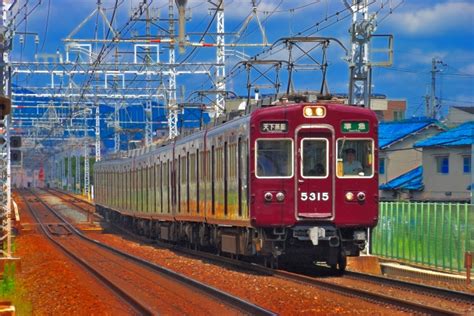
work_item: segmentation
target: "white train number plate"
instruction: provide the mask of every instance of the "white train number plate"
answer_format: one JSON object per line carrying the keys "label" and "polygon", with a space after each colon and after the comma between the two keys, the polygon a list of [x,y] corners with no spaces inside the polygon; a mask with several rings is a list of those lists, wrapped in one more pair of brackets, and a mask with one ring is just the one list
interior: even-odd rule
{"label": "white train number plate", "polygon": [[301,192],[300,199],[303,201],[328,201],[329,199],[329,193],[327,192]]}

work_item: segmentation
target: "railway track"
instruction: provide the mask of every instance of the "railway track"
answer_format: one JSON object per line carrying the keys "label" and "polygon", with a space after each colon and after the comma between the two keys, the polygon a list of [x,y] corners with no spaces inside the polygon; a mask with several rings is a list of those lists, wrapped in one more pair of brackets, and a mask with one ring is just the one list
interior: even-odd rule
{"label": "railway track", "polygon": [[[443,315],[456,315],[460,313],[458,312],[430,304],[417,302],[387,294],[375,292],[347,286],[333,282],[325,278],[316,278],[304,272],[300,272],[296,273],[287,271],[271,269],[255,264],[232,259],[204,252],[192,250],[184,247],[176,246],[147,239],[124,230],[118,227],[123,232],[141,240],[169,248],[194,257],[232,266],[237,268],[260,273],[291,281],[305,284],[328,290],[347,296],[356,297],[372,302],[376,302],[380,304],[389,305],[401,310],[410,312]],[[349,279],[362,281],[385,286],[380,288],[387,293],[387,286],[401,290],[414,292],[423,294],[431,299],[444,300],[449,300],[465,304],[473,304],[474,300],[474,295],[468,293],[460,292],[419,284],[377,276],[369,275],[353,272],[347,272],[344,276],[337,279]],[[90,207],[93,203],[88,203]]]}
{"label": "railway track", "polygon": [[[23,196],[26,204],[31,213],[40,225],[43,232],[51,241],[71,258],[92,274],[126,302],[139,314],[150,315],[158,313],[189,313],[190,309],[183,309],[176,304],[170,307],[162,306],[171,302],[157,302],[160,297],[170,294],[165,292],[170,289],[176,298],[184,300],[189,297],[193,299],[189,302],[193,307],[190,311],[228,313],[232,310],[254,315],[275,315],[272,311],[267,310],[222,291],[150,262],[123,252],[100,242],[89,238],[83,234],[44,201],[42,197],[31,191],[30,198]],[[126,283],[127,279],[137,278],[131,283]],[[107,260],[113,264],[104,264]]]}
{"label": "railway track", "polygon": [[[370,301],[393,306],[401,310],[410,312],[439,315],[458,315],[458,312],[440,307],[412,301],[406,299],[395,297],[393,295],[374,292],[347,286],[335,283],[325,278],[319,278],[300,273],[272,269],[259,265],[240,261],[212,254],[175,246],[174,249],[186,254],[215,262],[231,265],[238,268],[261,273],[279,278],[309,285],[328,290],[348,296],[355,297]],[[340,279],[346,279],[350,278],[360,280],[369,281],[376,284],[381,287],[381,291],[387,291],[387,286],[405,290],[409,289],[430,297],[443,300],[453,300],[460,303],[473,305],[474,299],[474,295],[466,293],[454,291],[408,282],[390,279],[383,277],[369,275],[353,272],[347,272],[345,276],[337,278]]]}

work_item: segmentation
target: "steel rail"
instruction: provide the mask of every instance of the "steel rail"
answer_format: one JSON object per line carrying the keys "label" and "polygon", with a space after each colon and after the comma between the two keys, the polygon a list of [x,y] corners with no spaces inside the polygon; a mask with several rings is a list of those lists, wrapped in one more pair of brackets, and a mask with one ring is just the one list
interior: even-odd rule
{"label": "steel rail", "polygon": [[466,302],[466,303],[474,305],[474,294],[458,291],[445,289],[433,286],[421,284],[413,282],[400,280],[396,279],[392,279],[384,276],[380,276],[369,274],[365,274],[357,272],[351,271],[346,271],[344,275],[350,278],[367,280],[376,283],[383,283],[391,285],[397,287],[409,288],[416,291],[423,293],[427,293],[432,295],[441,296],[445,298],[449,298],[453,300]]}
{"label": "steel rail", "polygon": [[[143,240],[193,256],[230,265],[242,269],[260,273],[306,284],[320,288],[327,289],[343,295],[364,298],[370,301],[375,301],[394,306],[404,310],[408,310],[419,313],[425,313],[441,315],[458,315],[455,312],[434,306],[413,302],[407,300],[386,295],[336,284],[304,275],[281,270],[270,269],[254,263],[250,263],[190,249],[138,236],[120,227],[113,225],[122,231],[138,239]],[[410,288],[421,292],[452,299],[461,300],[470,303],[474,301],[474,295],[415,283],[353,272],[345,272],[349,276],[363,278],[379,283],[383,283],[405,288]],[[73,197],[74,196],[64,192],[65,195]],[[80,201],[92,205],[89,201]],[[79,208],[80,206],[74,205]]]}
{"label": "steel rail", "polygon": [[205,293],[221,300],[231,306],[246,313],[253,315],[260,315],[264,316],[273,315],[277,315],[273,312],[223,291],[216,288],[195,280],[166,268],[127,253],[88,237],[81,232],[46,203],[36,194],[32,193],[39,201],[43,205],[62,221],[75,234],[85,240],[95,244],[114,253],[131,260],[148,268],[162,274],[170,277],[184,284],[189,285],[204,293]]}
{"label": "steel rail", "polygon": [[[458,313],[434,306],[430,306],[423,304],[407,300],[365,290],[336,284],[319,279],[304,275],[281,270],[277,270],[265,267],[254,263],[250,263],[223,257],[212,254],[176,246],[173,249],[189,255],[221,263],[232,265],[238,268],[249,270],[267,275],[276,277],[291,281],[313,286],[326,290],[329,290],[347,296],[360,298],[374,302],[379,302],[397,307],[403,310],[407,310],[418,313],[423,313],[441,315],[457,315]],[[453,295],[453,291],[437,288],[438,293],[443,293],[443,296]],[[400,281],[399,285],[404,285],[404,281]],[[421,284],[420,289],[424,288]],[[380,278],[384,280],[387,278]]]}
{"label": "steel rail", "polygon": [[[21,195],[28,209],[40,226],[43,233],[47,238],[69,258],[84,268],[93,276],[108,288],[121,299],[133,310],[142,315],[152,315],[154,314],[152,310],[142,304],[108,279],[90,265],[64,246],[53,236],[49,230],[41,220],[36,212],[31,205],[33,203],[27,200],[23,192]],[[33,193],[32,196],[36,196]],[[37,202],[41,202],[39,199]]]}
{"label": "steel rail", "polygon": [[[80,209],[87,214],[91,216],[93,216],[99,219],[103,219],[103,216],[96,212],[91,212],[77,205],[77,203],[82,203],[87,204],[92,207],[96,206],[92,203],[86,200],[84,200],[69,193],[64,191],[52,189],[44,189],[43,191],[47,192],[61,199],[66,202],[71,204]],[[61,195],[69,196],[67,197],[69,197],[75,200],[68,200]]]}

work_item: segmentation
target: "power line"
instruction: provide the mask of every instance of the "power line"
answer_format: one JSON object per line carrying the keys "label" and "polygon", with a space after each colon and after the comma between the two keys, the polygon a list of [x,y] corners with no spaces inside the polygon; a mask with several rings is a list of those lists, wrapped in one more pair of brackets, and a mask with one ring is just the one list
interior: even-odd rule
{"label": "power line", "polygon": [[48,31],[49,20],[51,5],[51,0],[48,0],[47,13],[45,27],[43,39],[43,42],[40,51],[42,52],[44,48],[47,37]]}

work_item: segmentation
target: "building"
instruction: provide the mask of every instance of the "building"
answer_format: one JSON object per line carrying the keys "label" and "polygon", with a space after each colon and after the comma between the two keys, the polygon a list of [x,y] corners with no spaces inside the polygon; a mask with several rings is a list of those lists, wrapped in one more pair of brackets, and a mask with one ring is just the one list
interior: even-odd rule
{"label": "building", "polygon": [[459,125],[465,123],[465,122],[474,121],[474,107],[452,106],[449,109],[449,110],[448,114],[446,118],[446,124],[451,127]]}
{"label": "building", "polygon": [[[388,99],[386,95],[382,94],[372,94],[370,102],[370,108],[376,112],[379,121],[399,121],[405,119],[405,114],[407,106],[406,100],[402,99]],[[348,95],[345,93],[335,93],[333,96],[338,99],[347,104],[348,100]]]}
{"label": "building", "polygon": [[[437,120],[425,118],[417,118],[408,120],[387,122],[381,122],[379,126],[379,171],[380,195],[381,199],[398,199],[404,197],[403,192],[422,189],[421,174],[422,155],[421,150],[413,147],[414,144],[420,141],[431,137],[437,134],[445,128]],[[418,176],[418,178],[413,177]]]}
{"label": "building", "polygon": [[422,150],[423,177],[424,190],[414,194],[414,199],[418,200],[435,201],[469,201],[471,197],[471,193],[470,188],[473,182],[473,166],[472,148],[474,141],[474,121],[471,121],[427,139],[416,143],[414,147]]}
{"label": "building", "polygon": [[380,121],[400,121],[405,119],[405,114],[407,105],[406,104],[406,100],[390,100],[386,99],[384,100],[376,99],[372,99],[371,102],[371,108],[376,111]]}

